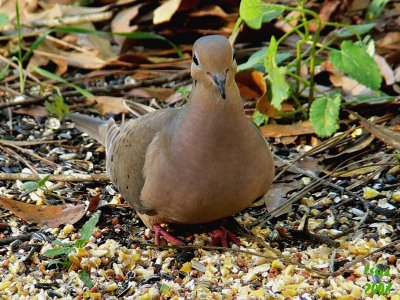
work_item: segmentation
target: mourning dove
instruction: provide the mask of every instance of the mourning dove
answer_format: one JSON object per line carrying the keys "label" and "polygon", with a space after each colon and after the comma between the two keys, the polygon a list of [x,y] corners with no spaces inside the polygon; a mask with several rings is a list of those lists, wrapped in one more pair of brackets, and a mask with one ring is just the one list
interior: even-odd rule
{"label": "mourning dove", "polygon": [[145,224],[156,232],[157,244],[161,235],[178,246],[182,242],[165,231],[158,225],[164,223],[175,223],[188,224],[205,223],[231,216],[250,206],[253,201],[267,192],[274,176],[274,162],[267,143],[256,126],[245,115],[238,88],[235,81],[236,63],[231,45],[227,38],[219,35],[201,37],[194,43],[191,70],[193,86],[188,104],[180,108],[161,109],[147,114],[137,119],[131,120],[118,127],[113,119],[106,121],[80,114],[72,114],[71,119],[83,130],[106,146],[106,170],[111,180],[126,200],[136,211]]}

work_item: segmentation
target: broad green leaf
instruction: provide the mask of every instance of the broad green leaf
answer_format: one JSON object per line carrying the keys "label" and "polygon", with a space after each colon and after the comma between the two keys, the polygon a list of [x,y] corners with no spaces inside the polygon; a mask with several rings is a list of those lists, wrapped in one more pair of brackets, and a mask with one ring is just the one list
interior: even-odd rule
{"label": "broad green leaf", "polygon": [[367,23],[369,24],[352,25],[348,26],[345,28],[341,28],[335,31],[336,36],[343,38],[350,37],[356,34],[361,35],[366,33],[376,26],[376,24],[374,23]]}
{"label": "broad green leaf", "polygon": [[3,13],[0,13],[0,28],[4,26],[8,23],[9,19],[7,14]]}
{"label": "broad green leaf", "polygon": [[1,80],[5,77],[7,73],[9,68],[9,64],[6,65],[1,69],[0,74],[0,80]]}
{"label": "broad green leaf", "polygon": [[268,78],[270,87],[271,101],[272,105],[279,110],[281,107],[281,103],[288,98],[289,94],[289,86],[285,79],[284,74],[287,72],[285,67],[278,68],[276,60],[277,49],[278,45],[274,36],[271,39],[269,47],[267,52],[265,56],[264,64],[265,68],[268,73],[269,77]]}
{"label": "broad green leaf", "polygon": [[73,251],[75,249],[72,247],[65,247],[61,246],[60,248],[51,249],[46,251],[44,254],[45,256],[50,257],[54,257],[64,255],[66,255]]}
{"label": "broad green leaf", "polygon": [[82,94],[82,96],[86,97],[87,98],[93,97],[95,96],[86,90],[76,85],[72,84],[68,82],[64,79],[55,74],[43,69],[39,67],[35,67],[34,69],[36,73],[37,73],[49,79],[57,81],[64,83],[77,91]]}
{"label": "broad green leaf", "polygon": [[76,246],[79,247],[83,247],[88,242],[90,238],[93,233],[100,216],[99,213],[95,213],[83,226],[81,232],[81,237],[80,239],[76,241]]}
{"label": "broad green leaf", "polygon": [[268,22],[272,20],[283,13],[284,9],[278,5],[269,4],[264,2],[260,0],[242,0],[240,4],[239,10],[240,16],[246,23],[250,27],[254,29],[260,29],[263,22]]}
{"label": "broad green leaf", "polygon": [[340,50],[332,50],[329,54],[330,60],[335,67],[340,70],[348,74],[352,78],[356,80],[360,83],[377,91],[380,88],[382,79],[378,66],[374,59],[368,54],[364,47],[355,44],[351,41],[343,41],[340,46]]}
{"label": "broad green leaf", "polygon": [[175,44],[163,36],[158,34],[138,31],[132,32],[123,33],[109,32],[97,30],[92,30],[84,28],[72,26],[58,26],[54,30],[61,32],[81,33],[83,34],[94,34],[101,35],[108,34],[127,37],[127,38],[138,39],[153,39],[165,41],[167,43],[175,50],[180,58],[184,57],[183,56],[182,50]]}
{"label": "broad green leaf", "polygon": [[36,182],[32,181],[28,181],[24,183],[23,182],[22,188],[28,192],[31,192],[37,190],[39,188],[39,184]]}
{"label": "broad green leaf", "polygon": [[370,20],[378,18],[382,13],[386,4],[391,0],[372,0],[372,1],[369,6],[365,16],[367,20]]}
{"label": "broad green leaf", "polygon": [[263,114],[257,110],[253,113],[253,114],[252,118],[254,123],[258,126],[260,126],[268,122],[268,116]]}
{"label": "broad green leaf", "polygon": [[85,284],[88,288],[92,288],[94,285],[91,279],[89,274],[85,271],[80,269],[78,273],[80,278]]}
{"label": "broad green leaf", "polygon": [[[255,69],[265,73],[264,60],[267,50],[268,52],[268,47],[265,47],[253,53],[249,58],[248,61],[242,64],[238,65],[237,70],[239,72],[248,69]],[[284,52],[277,53],[276,57],[276,61],[278,65],[292,56],[292,53],[288,51],[284,51]]]}
{"label": "broad green leaf", "polygon": [[338,128],[339,113],[341,101],[339,94],[335,98],[323,97],[315,99],[310,108],[310,120],[315,131],[319,137],[326,137],[330,136],[335,133]]}

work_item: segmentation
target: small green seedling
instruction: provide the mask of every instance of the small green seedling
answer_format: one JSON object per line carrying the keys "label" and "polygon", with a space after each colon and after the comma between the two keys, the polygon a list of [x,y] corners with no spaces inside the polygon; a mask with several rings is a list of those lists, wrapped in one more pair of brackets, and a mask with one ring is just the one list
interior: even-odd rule
{"label": "small green seedling", "polygon": [[[67,255],[78,250],[76,249],[85,247],[93,233],[95,229],[100,217],[100,213],[96,213],[82,226],[81,233],[81,237],[73,243],[64,243],[59,240],[52,241],[52,244],[55,248],[48,250],[44,253],[47,257],[54,258],[48,263],[47,267],[54,265],[59,265],[62,267],[69,268],[72,264]],[[80,278],[90,289],[93,285],[92,280],[91,281],[90,276],[85,270],[80,270],[79,273]]]}

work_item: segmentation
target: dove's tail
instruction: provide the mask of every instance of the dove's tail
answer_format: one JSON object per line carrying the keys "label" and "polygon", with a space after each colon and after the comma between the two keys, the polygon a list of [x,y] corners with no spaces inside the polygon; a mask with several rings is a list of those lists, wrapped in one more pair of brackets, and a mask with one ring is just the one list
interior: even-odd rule
{"label": "dove's tail", "polygon": [[82,114],[76,113],[72,113],[67,116],[76,124],[77,127],[102,144],[105,145],[106,139],[107,130],[108,126],[107,121],[101,120],[101,119]]}

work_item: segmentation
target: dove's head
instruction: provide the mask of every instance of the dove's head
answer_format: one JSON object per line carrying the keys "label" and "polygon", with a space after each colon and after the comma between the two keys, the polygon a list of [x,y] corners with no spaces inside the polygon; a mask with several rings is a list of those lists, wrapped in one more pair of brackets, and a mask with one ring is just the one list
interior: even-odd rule
{"label": "dove's head", "polygon": [[227,86],[235,82],[236,63],[233,49],[228,39],[221,35],[210,35],[199,38],[194,44],[193,49],[191,73],[194,80],[206,85],[213,89],[217,89],[223,100],[226,98],[226,86]]}

